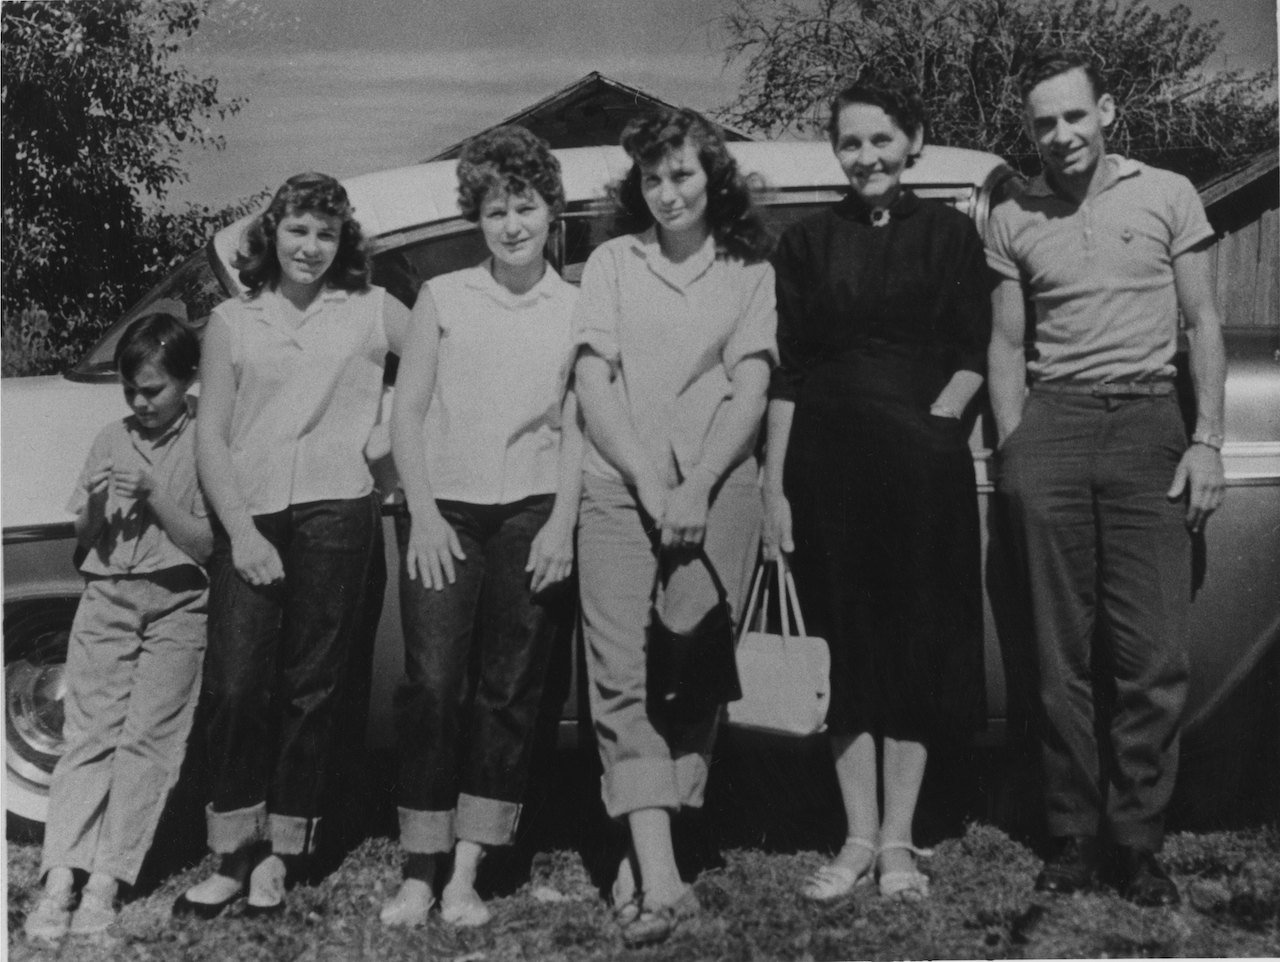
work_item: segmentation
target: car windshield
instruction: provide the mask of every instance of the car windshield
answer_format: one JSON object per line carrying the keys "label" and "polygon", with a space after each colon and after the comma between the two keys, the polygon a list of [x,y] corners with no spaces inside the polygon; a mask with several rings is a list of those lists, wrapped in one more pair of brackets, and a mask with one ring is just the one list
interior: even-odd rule
{"label": "car windshield", "polygon": [[220,279],[214,265],[215,255],[213,245],[209,243],[168,275],[107,331],[90,352],[68,375],[75,380],[109,380],[115,377],[113,360],[116,344],[127,325],[137,318],[164,309],[184,319],[198,332],[203,329],[214,306],[231,295]]}

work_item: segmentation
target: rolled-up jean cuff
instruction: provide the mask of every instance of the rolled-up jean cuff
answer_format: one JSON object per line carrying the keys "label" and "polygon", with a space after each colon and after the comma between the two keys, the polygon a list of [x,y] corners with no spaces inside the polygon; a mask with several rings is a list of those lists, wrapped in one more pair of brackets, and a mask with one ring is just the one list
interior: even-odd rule
{"label": "rolled-up jean cuff", "polygon": [[398,808],[401,847],[405,852],[421,854],[434,854],[452,851],[456,840],[455,827],[456,814],[454,809],[447,810],[427,811]]}
{"label": "rolled-up jean cuff", "polygon": [[459,839],[492,846],[505,846],[513,843],[521,811],[521,804],[460,793],[457,807],[456,834]]}
{"label": "rolled-up jean cuff", "polygon": [[603,802],[610,818],[620,818],[634,811],[649,808],[679,809],[681,802],[678,785],[676,766],[672,759],[664,757],[630,759],[616,763],[606,770],[601,780]]}
{"label": "rolled-up jean cuff", "polygon": [[224,812],[216,812],[210,804],[206,808],[207,843],[210,850],[216,854],[232,854],[250,846],[265,837],[267,823],[266,802],[246,808]]}
{"label": "rolled-up jean cuff", "polygon": [[709,764],[706,756],[696,753],[678,755],[674,760],[676,784],[680,806],[698,808],[702,808],[709,772]]}
{"label": "rolled-up jean cuff", "polygon": [[301,816],[289,816],[272,813],[268,817],[268,835],[273,853],[284,855],[309,855],[314,852],[320,825],[320,819]]}

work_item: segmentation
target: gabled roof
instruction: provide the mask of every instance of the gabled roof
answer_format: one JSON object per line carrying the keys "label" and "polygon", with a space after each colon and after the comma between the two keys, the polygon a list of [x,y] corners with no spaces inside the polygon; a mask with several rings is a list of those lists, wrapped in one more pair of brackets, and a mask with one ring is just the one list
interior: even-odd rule
{"label": "gabled roof", "polygon": [[1274,176],[1280,167],[1280,152],[1270,149],[1258,153],[1242,166],[1223,174],[1218,175],[1203,184],[1198,185],[1198,191],[1203,204],[1208,207],[1224,199],[1244,187],[1266,176]]}
{"label": "gabled roof", "polygon": [[[579,80],[495,125],[520,124],[547,140],[553,148],[616,145],[627,121],[637,114],[648,110],[672,105],[652,95],[593,71]],[[461,141],[426,161],[457,159],[465,142]],[[745,141],[755,139],[736,129],[723,127],[727,141]]]}

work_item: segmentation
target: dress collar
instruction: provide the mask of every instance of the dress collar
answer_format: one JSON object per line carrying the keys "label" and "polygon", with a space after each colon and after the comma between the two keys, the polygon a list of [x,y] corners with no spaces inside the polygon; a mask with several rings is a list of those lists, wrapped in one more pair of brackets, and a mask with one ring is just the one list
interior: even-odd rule
{"label": "dress collar", "polygon": [[919,209],[919,199],[907,188],[903,187],[894,201],[887,210],[887,218],[877,225],[878,216],[873,212],[873,208],[867,204],[851,189],[837,206],[837,213],[846,218],[861,224],[873,226],[883,226],[891,221],[909,217]]}
{"label": "dress collar", "polygon": [[490,257],[466,273],[462,281],[467,287],[482,293],[503,305],[516,306],[531,301],[553,298],[565,283],[550,263],[546,261],[543,275],[533,287],[521,294],[515,294],[495,279],[492,273],[492,257]]}
{"label": "dress collar", "polygon": [[655,224],[645,230],[632,236],[632,248],[646,263],[649,269],[657,276],[673,287],[683,290],[704,275],[713,265],[717,256],[717,247],[714,235],[710,233],[697,251],[680,263],[673,262],[662,253]]}

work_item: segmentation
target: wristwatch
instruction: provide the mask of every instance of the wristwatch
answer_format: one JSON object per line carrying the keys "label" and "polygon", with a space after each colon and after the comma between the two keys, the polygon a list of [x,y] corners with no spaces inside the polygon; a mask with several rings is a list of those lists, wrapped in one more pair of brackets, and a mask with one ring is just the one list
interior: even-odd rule
{"label": "wristwatch", "polygon": [[1196,431],[1191,436],[1190,443],[1203,445],[1211,448],[1216,451],[1221,452],[1224,442],[1224,437],[1219,434],[1213,434],[1206,432]]}

